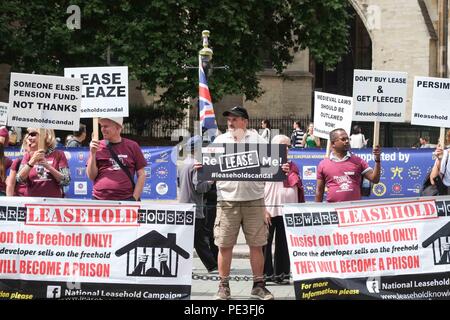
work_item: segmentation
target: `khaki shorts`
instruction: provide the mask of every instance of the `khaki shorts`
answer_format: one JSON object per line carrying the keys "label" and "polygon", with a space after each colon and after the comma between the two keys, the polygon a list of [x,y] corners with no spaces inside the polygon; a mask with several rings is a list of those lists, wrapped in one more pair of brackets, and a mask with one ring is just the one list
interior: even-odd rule
{"label": "khaki shorts", "polygon": [[268,226],[265,221],[265,208],[264,199],[257,199],[259,200],[245,201],[219,201],[217,205],[217,214],[214,227],[214,232],[215,244],[219,247],[231,247],[235,245],[239,232],[241,224],[245,235],[246,241],[249,246],[263,246],[267,244],[268,230]]}

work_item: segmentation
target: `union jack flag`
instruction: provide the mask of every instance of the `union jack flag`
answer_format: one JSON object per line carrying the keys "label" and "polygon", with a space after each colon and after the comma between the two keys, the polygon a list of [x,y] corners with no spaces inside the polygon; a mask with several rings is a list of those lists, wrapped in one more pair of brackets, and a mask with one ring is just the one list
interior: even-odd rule
{"label": "union jack flag", "polygon": [[[217,125],[214,111],[211,97],[207,82],[207,80],[202,64],[201,58],[199,55],[199,101],[200,123],[202,131],[210,129],[217,129]],[[209,135],[211,136],[211,131],[209,131]]]}

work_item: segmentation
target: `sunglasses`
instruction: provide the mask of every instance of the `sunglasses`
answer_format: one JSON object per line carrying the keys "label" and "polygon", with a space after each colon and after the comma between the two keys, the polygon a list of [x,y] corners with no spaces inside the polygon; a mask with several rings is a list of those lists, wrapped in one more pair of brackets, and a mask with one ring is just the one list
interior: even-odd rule
{"label": "sunglasses", "polygon": [[32,132],[28,133],[28,136],[34,137],[38,135],[38,132]]}

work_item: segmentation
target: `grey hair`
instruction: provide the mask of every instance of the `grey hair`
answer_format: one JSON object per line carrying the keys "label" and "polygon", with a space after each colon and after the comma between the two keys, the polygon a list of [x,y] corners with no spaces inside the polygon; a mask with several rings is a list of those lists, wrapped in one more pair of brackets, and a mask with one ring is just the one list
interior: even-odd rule
{"label": "grey hair", "polygon": [[285,135],[276,135],[272,140],[271,142],[274,144],[285,144],[289,145],[291,142],[290,138]]}

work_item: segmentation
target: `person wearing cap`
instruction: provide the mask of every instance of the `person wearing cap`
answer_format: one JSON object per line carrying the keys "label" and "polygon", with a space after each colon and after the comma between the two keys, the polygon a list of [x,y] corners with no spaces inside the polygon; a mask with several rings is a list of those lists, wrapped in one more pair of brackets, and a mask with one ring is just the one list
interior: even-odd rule
{"label": "person wearing cap", "polygon": [[194,203],[196,206],[194,240],[194,247],[200,259],[209,273],[217,271],[217,261],[210,247],[208,231],[205,224],[205,216],[204,212],[205,204],[205,199],[204,194],[210,190],[213,183],[213,181],[198,181],[197,172],[194,166],[195,162],[193,155],[195,150],[199,150],[202,146],[202,136],[194,136],[189,139],[186,145],[186,150],[188,153],[183,163],[183,165],[177,168],[177,175],[178,185],[180,189],[179,198],[179,203]]}
{"label": "person wearing cap", "polygon": [[[215,244],[219,247],[218,261],[220,278],[219,289],[215,297],[216,300],[227,300],[231,298],[229,279],[233,250],[241,225],[250,251],[250,260],[253,276],[253,287],[251,291],[251,297],[263,300],[271,300],[275,298],[266,287],[263,276],[264,262],[263,247],[267,244],[268,230],[268,224],[265,217],[264,193],[265,183],[260,181],[217,181],[217,214],[214,229]],[[217,137],[214,143],[269,143],[256,132],[248,130],[249,115],[246,109],[240,106],[236,106],[222,114],[227,120],[228,131]]]}
{"label": "person wearing cap", "polygon": [[53,197],[60,198],[64,197],[63,187],[69,185],[70,181],[70,173],[67,159],[64,152],[56,149],[56,139],[54,130],[50,129],[45,129],[44,148],[38,150],[39,134],[39,129],[35,128],[28,128],[26,138],[26,151],[23,157],[16,178],[17,184],[26,184],[25,196],[34,197]]}
{"label": "person wearing cap", "polygon": [[[93,198],[97,200],[110,200],[139,201],[144,185],[146,177],[145,171],[146,161],[139,145],[134,141],[121,137],[121,133],[123,122],[123,118],[107,117],[99,119],[102,134],[104,139],[100,141],[94,140],[90,141],[90,152],[87,164],[87,175],[93,182]],[[133,178],[137,175],[137,181]],[[119,164],[116,159],[122,163]]]}

